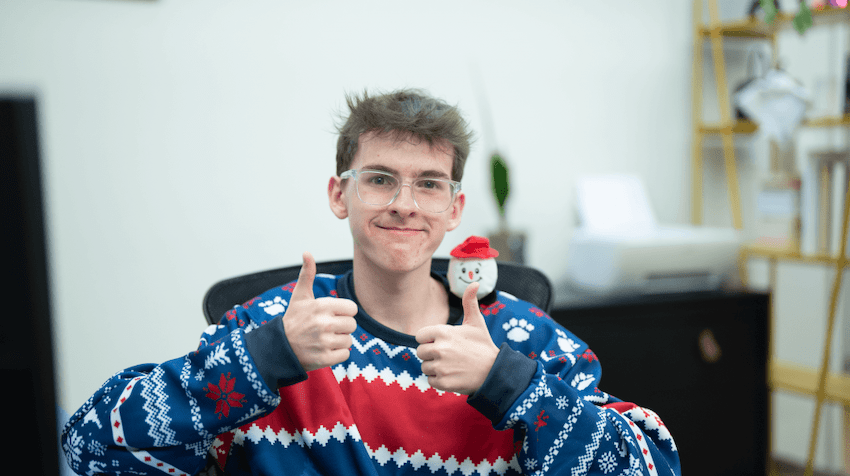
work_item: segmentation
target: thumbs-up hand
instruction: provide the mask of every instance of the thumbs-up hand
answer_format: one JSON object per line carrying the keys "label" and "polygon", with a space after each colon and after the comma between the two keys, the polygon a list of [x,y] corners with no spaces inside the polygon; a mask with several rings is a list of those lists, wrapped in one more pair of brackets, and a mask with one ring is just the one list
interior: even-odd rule
{"label": "thumbs-up hand", "polygon": [[290,345],[303,368],[307,371],[334,365],[349,359],[349,349],[352,344],[351,333],[355,332],[357,324],[354,318],[358,311],[356,303],[347,299],[329,297],[315,298],[313,291],[313,284],[316,273],[316,262],[310,253],[304,252],[303,263],[288,307],[282,319],[285,332]]}
{"label": "thumbs-up hand", "polygon": [[442,325],[423,327],[415,336],[419,345],[416,353],[422,361],[422,371],[428,378],[429,385],[437,389],[469,395],[475,392],[483,383],[491,369],[500,349],[494,344],[483,316],[480,311],[476,294],[479,284],[475,282],[467,286],[462,299],[464,314],[464,320],[461,326]]}

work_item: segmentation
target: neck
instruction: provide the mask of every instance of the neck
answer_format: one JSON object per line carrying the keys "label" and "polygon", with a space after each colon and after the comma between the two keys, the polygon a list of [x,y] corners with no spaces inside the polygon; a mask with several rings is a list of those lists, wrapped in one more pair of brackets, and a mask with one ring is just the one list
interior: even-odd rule
{"label": "neck", "polygon": [[448,297],[443,285],[431,277],[431,259],[415,270],[403,272],[389,272],[366,260],[353,260],[353,274],[355,291],[360,305],[373,319],[392,329],[412,336],[423,327],[439,324],[446,324],[448,319]]}

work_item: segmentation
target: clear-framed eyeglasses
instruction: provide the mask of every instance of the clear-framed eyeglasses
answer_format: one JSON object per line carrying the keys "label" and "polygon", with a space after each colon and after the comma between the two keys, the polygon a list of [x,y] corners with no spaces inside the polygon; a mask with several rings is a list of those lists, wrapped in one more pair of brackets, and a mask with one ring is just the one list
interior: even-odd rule
{"label": "clear-framed eyeglasses", "polygon": [[450,208],[457,194],[461,189],[461,183],[453,180],[423,177],[415,179],[412,184],[406,184],[396,175],[389,172],[372,170],[356,170],[352,169],[341,173],[340,178],[345,179],[354,178],[357,197],[364,203],[375,206],[388,206],[397,198],[403,186],[409,186],[413,200],[417,207],[425,212],[436,213],[442,213]]}

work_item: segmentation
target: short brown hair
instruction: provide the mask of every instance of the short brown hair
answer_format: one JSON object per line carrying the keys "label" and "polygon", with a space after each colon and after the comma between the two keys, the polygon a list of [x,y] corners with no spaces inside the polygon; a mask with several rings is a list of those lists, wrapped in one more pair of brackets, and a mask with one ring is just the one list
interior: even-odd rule
{"label": "short brown hair", "polygon": [[432,146],[447,143],[454,148],[454,157],[452,171],[452,179],[457,181],[461,180],[472,140],[472,134],[458,109],[419,90],[404,89],[390,93],[370,97],[366,90],[360,97],[347,94],[346,99],[350,114],[338,130],[339,134],[336,158],[338,176],[349,168],[357,152],[359,139],[364,133],[373,132],[382,135],[390,135],[402,140],[411,135],[425,141]]}

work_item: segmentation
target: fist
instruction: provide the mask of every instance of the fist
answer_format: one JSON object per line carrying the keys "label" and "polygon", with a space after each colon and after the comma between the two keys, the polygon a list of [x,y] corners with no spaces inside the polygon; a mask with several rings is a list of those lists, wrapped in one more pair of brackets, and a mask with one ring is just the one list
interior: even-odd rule
{"label": "fist", "polygon": [[475,282],[468,285],[463,295],[464,320],[460,326],[440,325],[422,328],[415,336],[418,343],[417,355],[422,361],[422,373],[427,375],[429,384],[436,389],[470,395],[479,389],[488,375],[499,352],[499,348],[493,342],[486,323],[480,311],[476,294],[480,283]]}
{"label": "fist", "polygon": [[303,263],[288,307],[282,319],[286,336],[300,364],[307,372],[343,362],[348,359],[352,342],[351,334],[356,330],[357,325],[354,317],[358,311],[356,303],[347,299],[329,297],[315,298],[313,291],[313,284],[316,273],[316,264],[311,254],[304,252]]}

